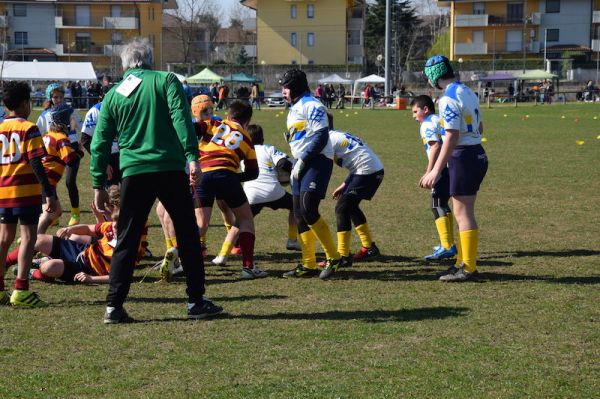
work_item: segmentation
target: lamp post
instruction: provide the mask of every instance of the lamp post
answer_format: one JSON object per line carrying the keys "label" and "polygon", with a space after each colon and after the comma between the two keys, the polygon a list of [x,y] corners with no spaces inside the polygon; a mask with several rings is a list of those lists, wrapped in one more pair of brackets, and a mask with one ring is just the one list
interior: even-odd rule
{"label": "lamp post", "polygon": [[545,28],[544,31],[544,65],[546,72],[550,72],[548,65],[547,56],[547,34],[548,28]]}

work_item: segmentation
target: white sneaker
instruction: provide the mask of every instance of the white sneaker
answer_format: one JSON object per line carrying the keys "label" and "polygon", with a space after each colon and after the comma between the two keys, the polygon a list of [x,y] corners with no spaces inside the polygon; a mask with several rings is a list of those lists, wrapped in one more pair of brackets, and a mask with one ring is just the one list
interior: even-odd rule
{"label": "white sneaker", "polygon": [[288,239],[286,245],[286,249],[289,250],[294,250],[299,251],[301,250],[301,246],[299,242],[300,241]]}
{"label": "white sneaker", "polygon": [[213,264],[219,266],[225,266],[227,262],[227,256],[217,256],[210,262]]}
{"label": "white sneaker", "polygon": [[255,265],[252,269],[248,268],[243,268],[242,273],[241,275],[242,279],[253,279],[267,277],[268,273],[262,270],[256,266]]}

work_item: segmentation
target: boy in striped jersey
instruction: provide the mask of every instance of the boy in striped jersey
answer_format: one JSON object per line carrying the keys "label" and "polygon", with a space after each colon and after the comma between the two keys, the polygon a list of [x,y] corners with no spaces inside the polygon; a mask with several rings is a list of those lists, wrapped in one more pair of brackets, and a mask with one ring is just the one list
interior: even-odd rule
{"label": "boy in striped jersey", "polygon": [[[40,132],[36,125],[27,121],[31,111],[30,97],[31,89],[27,83],[15,81],[4,83],[3,102],[10,113],[0,125],[0,305],[9,305],[27,307],[40,307],[46,305],[35,292],[29,291],[29,270],[33,254],[33,249],[36,239],[36,231],[42,204],[41,194],[43,189],[46,198],[45,211],[52,212],[56,209],[55,189],[48,181],[42,163],[42,158],[46,153]],[[21,242],[19,246],[17,274],[12,295],[4,291],[4,280],[5,260],[8,250],[15,238],[17,222],[20,223]]]}
{"label": "boy in striped jersey", "polygon": [[[51,184],[56,188],[63,175],[66,166],[78,163],[82,155],[81,150],[75,151],[71,145],[68,135],[69,129],[70,117],[72,113],[72,108],[66,104],[62,103],[52,107],[49,113],[49,118],[50,122],[48,131],[44,134],[43,139],[47,154],[42,160],[46,173]],[[62,215],[62,208],[59,201],[57,201],[57,207],[54,212],[42,212],[38,225],[37,233],[42,234],[46,232],[49,226],[57,220]]]}

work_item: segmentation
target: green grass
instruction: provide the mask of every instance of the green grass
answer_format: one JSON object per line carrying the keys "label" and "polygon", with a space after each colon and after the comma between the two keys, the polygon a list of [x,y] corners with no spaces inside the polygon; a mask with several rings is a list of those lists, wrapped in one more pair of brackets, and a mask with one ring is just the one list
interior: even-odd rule
{"label": "green grass", "polygon": [[[600,256],[598,223],[600,148],[600,108],[588,104],[483,109],[490,168],[478,198],[477,215],[481,230],[480,269],[486,282],[478,284],[442,284],[434,276],[448,264],[425,264],[421,259],[437,242],[427,191],[415,186],[426,166],[417,126],[407,111],[359,110],[335,111],[336,125],[365,139],[385,163],[386,177],[374,200],[363,206],[383,256],[381,260],[340,271],[332,281],[281,279],[280,274],[296,265],[300,255],[285,251],[286,213],[264,210],[257,218],[256,260],[272,277],[258,281],[241,281],[239,260],[224,268],[207,266],[207,294],[226,309],[227,315],[213,321],[185,322],[185,283],[155,284],[159,274],[153,272],[141,283],[145,270],[138,271],[125,307],[141,323],[113,326],[101,325],[106,286],[70,286],[33,282],[33,287],[53,306],[42,310],[0,309],[0,358],[4,367],[0,385],[0,397],[53,398],[107,397],[324,398],[356,398],[597,397],[600,390]],[[275,110],[257,112],[254,120],[265,128],[266,141],[288,151],[282,137],[286,117]],[[150,232],[151,249],[158,256],[165,249],[156,217],[152,216]],[[91,202],[87,156],[79,176],[82,205]],[[210,253],[215,253],[225,233],[215,216],[209,235]],[[333,200],[327,199],[320,208],[328,223],[334,227]],[[336,167],[329,190],[346,176]],[[66,207],[67,196],[62,183],[60,197]],[[82,221],[92,223],[91,213],[84,213]]]}

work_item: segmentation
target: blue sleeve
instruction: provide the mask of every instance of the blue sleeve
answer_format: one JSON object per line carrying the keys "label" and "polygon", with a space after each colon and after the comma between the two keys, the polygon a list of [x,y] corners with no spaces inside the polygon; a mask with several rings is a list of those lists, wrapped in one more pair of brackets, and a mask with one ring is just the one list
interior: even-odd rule
{"label": "blue sleeve", "polygon": [[313,137],[312,141],[303,154],[300,158],[305,162],[307,162],[318,155],[325,147],[329,139],[329,128],[325,127],[317,131]]}

